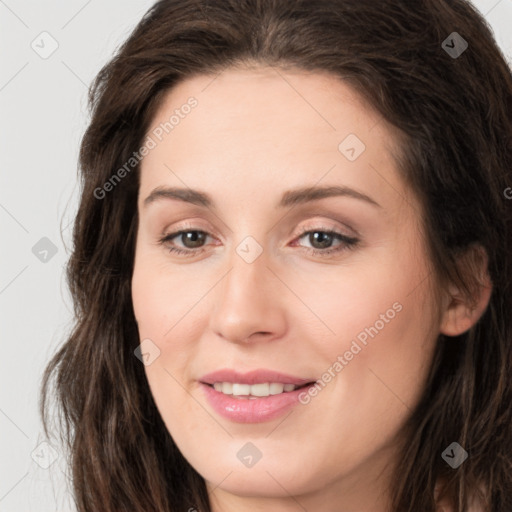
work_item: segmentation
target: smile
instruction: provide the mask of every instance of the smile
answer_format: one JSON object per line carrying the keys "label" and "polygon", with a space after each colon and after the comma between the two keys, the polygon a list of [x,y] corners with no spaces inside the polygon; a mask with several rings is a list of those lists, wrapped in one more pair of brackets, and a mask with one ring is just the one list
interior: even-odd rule
{"label": "smile", "polygon": [[204,375],[199,381],[199,386],[203,390],[207,403],[213,411],[224,418],[237,423],[258,423],[272,420],[282,415],[291,408],[299,404],[299,395],[305,391],[317,381],[312,378],[297,377],[270,370],[254,370],[245,374],[231,369],[223,369]]}
{"label": "smile", "polygon": [[267,383],[249,384],[226,382],[215,382],[212,387],[217,391],[227,395],[231,395],[239,398],[256,399],[259,397],[267,397],[293,391],[305,386],[300,386],[292,384],[274,383]]}

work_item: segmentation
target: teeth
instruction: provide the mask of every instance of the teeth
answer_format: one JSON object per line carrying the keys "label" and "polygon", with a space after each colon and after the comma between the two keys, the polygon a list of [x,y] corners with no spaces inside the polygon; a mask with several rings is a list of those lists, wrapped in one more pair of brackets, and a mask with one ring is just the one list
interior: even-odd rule
{"label": "teeth", "polygon": [[282,393],[284,390],[284,384],[274,383],[272,383],[271,382],[269,391],[271,395],[274,395]]}
{"label": "teeth", "polygon": [[243,384],[233,383],[232,390],[232,394],[236,396],[243,395],[250,395],[251,393],[251,386],[247,384]]}
{"label": "teeth", "polygon": [[270,387],[268,383],[262,383],[260,384],[256,384],[249,386],[250,390],[250,391],[246,393],[251,395],[260,397],[264,397],[269,395],[269,387]]}
{"label": "teeth", "polygon": [[240,396],[246,396],[253,400],[256,397],[265,397],[292,391],[298,388],[298,386],[292,384],[274,383],[260,383],[251,385],[247,384],[224,382],[217,382],[213,384],[215,390],[227,395]]}

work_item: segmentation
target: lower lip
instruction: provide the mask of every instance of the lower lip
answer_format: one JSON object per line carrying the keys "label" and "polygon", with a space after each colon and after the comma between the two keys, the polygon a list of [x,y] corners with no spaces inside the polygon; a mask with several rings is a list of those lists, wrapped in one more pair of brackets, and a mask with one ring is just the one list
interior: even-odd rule
{"label": "lower lip", "polygon": [[203,390],[210,405],[218,414],[227,419],[239,423],[259,423],[272,420],[282,415],[291,408],[299,403],[299,395],[307,391],[312,384],[289,392],[285,392],[275,395],[253,399],[243,398],[235,398],[231,395],[227,395],[217,391],[212,387],[203,383],[199,383]]}

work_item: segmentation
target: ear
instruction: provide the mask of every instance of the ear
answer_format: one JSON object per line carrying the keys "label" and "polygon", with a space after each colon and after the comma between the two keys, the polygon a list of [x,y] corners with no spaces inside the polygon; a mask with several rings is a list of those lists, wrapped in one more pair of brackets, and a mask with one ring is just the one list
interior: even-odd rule
{"label": "ear", "polygon": [[456,336],[464,333],[476,324],[487,308],[492,292],[492,284],[488,272],[488,257],[485,250],[481,245],[470,247],[465,254],[461,256],[458,262],[461,274],[468,276],[469,280],[473,279],[474,283],[469,294],[452,284],[448,287],[443,304],[442,318],[440,328],[441,333],[448,336]]}

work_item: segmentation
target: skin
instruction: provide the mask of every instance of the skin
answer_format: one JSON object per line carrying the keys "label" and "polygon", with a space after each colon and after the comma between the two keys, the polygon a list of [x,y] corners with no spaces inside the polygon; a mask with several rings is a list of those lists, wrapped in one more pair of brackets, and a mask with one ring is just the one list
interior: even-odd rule
{"label": "skin", "polygon": [[[473,311],[447,293],[438,297],[421,227],[419,203],[398,172],[392,153],[397,151],[397,133],[346,84],[329,75],[263,67],[228,69],[215,78],[203,75],[188,79],[171,90],[156,114],[148,135],[193,95],[199,104],[143,158],[138,203],[139,221],[132,287],[133,304],[141,341],[149,337],[161,353],[144,371],[159,411],[176,444],[193,467],[205,478],[214,512],[270,510],[280,512],[301,510],[385,512],[388,508],[389,481],[400,442],[396,434],[421,396],[438,333],[455,334],[467,330],[480,317],[490,294],[485,292]],[[234,368],[242,372],[262,367],[317,380],[349,349],[354,338],[398,302],[403,307],[307,405],[299,405],[275,420],[256,424],[239,424],[220,417],[209,405],[197,382],[203,375],[220,368]],[[348,196],[329,197],[287,208],[276,207],[284,191],[306,186],[336,185],[350,187],[372,198],[379,206]],[[323,247],[308,235],[299,238],[303,230],[323,231],[327,228],[360,239],[357,245],[326,257],[309,251]],[[143,201],[159,185],[198,189],[211,195],[214,205],[208,208],[173,199],[158,199],[145,206]],[[349,161],[337,147],[352,132],[367,146],[357,160]],[[159,238],[182,229],[204,231],[209,235],[197,249],[183,236],[159,245]],[[255,239],[264,251],[250,264],[235,249],[249,235]],[[247,442],[253,443],[263,456],[251,469],[243,466],[236,454]],[[168,252],[172,245],[197,252],[191,257]],[[344,245],[335,237],[326,250]]]}

